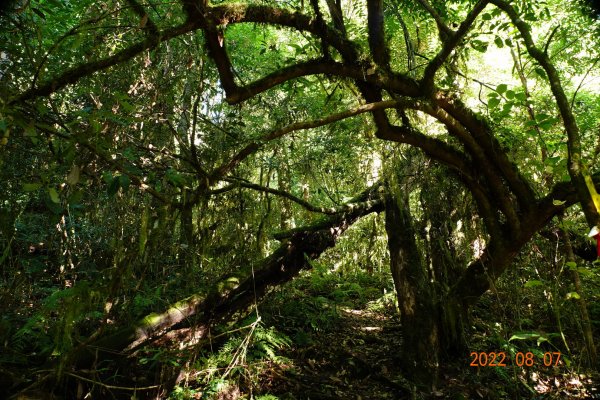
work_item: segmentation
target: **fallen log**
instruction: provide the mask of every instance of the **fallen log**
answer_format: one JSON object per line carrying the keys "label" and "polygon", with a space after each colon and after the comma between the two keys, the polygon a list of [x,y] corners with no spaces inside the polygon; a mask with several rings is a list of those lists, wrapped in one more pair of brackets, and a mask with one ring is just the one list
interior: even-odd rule
{"label": "fallen log", "polygon": [[[67,364],[73,367],[87,369],[101,360],[120,358],[131,354],[142,346],[163,337],[182,338],[176,333],[185,331],[188,339],[193,332],[193,340],[201,340],[206,336],[212,324],[231,321],[234,315],[242,314],[272,288],[290,280],[302,270],[310,268],[309,260],[317,259],[326,249],[334,246],[338,237],[349,227],[360,218],[371,213],[383,211],[384,207],[379,194],[380,185],[374,185],[349,202],[343,212],[323,218],[311,225],[301,228],[297,228],[283,239],[282,243],[272,254],[248,268],[245,276],[229,276],[220,280],[211,291],[192,295],[172,305],[166,310],[160,313],[152,313],[131,325],[81,346],[75,351]],[[354,208],[352,204],[361,204]]]}

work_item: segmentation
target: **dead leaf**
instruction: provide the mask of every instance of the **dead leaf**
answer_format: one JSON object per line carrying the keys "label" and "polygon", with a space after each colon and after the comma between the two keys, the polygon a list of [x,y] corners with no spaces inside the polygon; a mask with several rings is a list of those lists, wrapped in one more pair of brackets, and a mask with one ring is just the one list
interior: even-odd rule
{"label": "dead leaf", "polygon": [[144,28],[146,25],[149,17],[148,14],[144,14],[144,15],[141,19],[139,25],[140,28]]}

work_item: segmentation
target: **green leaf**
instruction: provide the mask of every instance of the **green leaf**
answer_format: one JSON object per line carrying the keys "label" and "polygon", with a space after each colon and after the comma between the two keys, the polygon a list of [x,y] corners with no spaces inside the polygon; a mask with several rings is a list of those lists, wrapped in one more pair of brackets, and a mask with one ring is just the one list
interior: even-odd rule
{"label": "green leaf", "polygon": [[482,53],[487,51],[488,43],[480,40],[474,40],[471,42],[471,46],[477,51]]}
{"label": "green leaf", "polygon": [[514,98],[515,96],[515,92],[511,90],[507,90],[505,95],[508,100],[509,98],[509,100]]}
{"label": "green leaf", "polygon": [[566,294],[566,298],[567,300],[574,299],[579,299],[582,297],[576,292],[570,292]]}
{"label": "green leaf", "polygon": [[115,177],[109,185],[108,184],[107,193],[110,197],[111,196],[115,195],[118,191],[120,186],[120,179],[117,178],[119,177]]}
{"label": "green leaf", "polygon": [[504,45],[504,43],[502,39],[498,36],[496,36],[494,40],[494,42],[498,48],[502,48]]}
{"label": "green leaf", "polygon": [[566,202],[567,201],[562,201],[554,199],[553,202],[552,202],[554,206],[560,206],[565,204]]}
{"label": "green leaf", "polygon": [[[540,346],[542,343],[547,342],[549,343],[549,339],[548,338],[544,336],[540,336],[537,340],[537,346]],[[543,353],[541,356],[542,357],[543,357]],[[538,355],[539,358],[540,355]]]}
{"label": "green leaf", "polygon": [[536,339],[536,340],[541,336],[539,333],[535,332],[521,332],[513,335],[509,340],[509,342],[515,340],[527,340]]}
{"label": "green leaf", "polygon": [[526,137],[527,136],[530,137],[534,137],[538,134],[537,133],[534,129],[530,129],[525,132]]}
{"label": "green leaf", "polygon": [[61,214],[63,211],[62,206],[61,208],[60,204],[54,202],[49,196],[45,196],[44,198],[44,202],[46,206],[51,212],[57,216]]}
{"label": "green leaf", "polygon": [[502,94],[506,92],[508,88],[509,87],[505,84],[501,84],[497,86],[496,91],[497,92],[500,94]]}
{"label": "green leaf", "polygon": [[26,192],[30,192],[38,190],[42,185],[41,183],[25,183],[27,184],[23,184],[23,190]]}
{"label": "green leaf", "polygon": [[78,166],[74,166],[71,170],[67,176],[66,180],[69,185],[74,186],[79,182],[80,175],[80,171]]}
{"label": "green leaf", "polygon": [[577,268],[577,264],[574,262],[572,261],[568,261],[570,262],[566,262],[565,265],[567,267],[570,269],[574,269]]}
{"label": "green leaf", "polygon": [[538,286],[543,286],[544,284],[542,281],[538,280],[530,280],[526,282],[524,286],[526,288],[530,288]]}
{"label": "green leaf", "polygon": [[534,13],[530,12],[529,12],[525,14],[524,19],[528,21],[537,21],[538,19],[538,18]]}
{"label": "green leaf", "polygon": [[554,121],[550,120],[546,120],[544,121],[539,123],[538,126],[542,129],[546,131],[550,129],[554,124]]}
{"label": "green leaf", "polygon": [[542,121],[550,118],[550,115],[549,115],[545,113],[538,113],[536,116],[536,120],[538,121]]}
{"label": "green leaf", "polygon": [[119,184],[122,189],[123,187],[123,191],[127,191],[130,185],[130,178],[126,175],[120,175],[119,178]]}
{"label": "green leaf", "polygon": [[497,107],[500,103],[500,99],[496,97],[490,97],[488,101],[488,107],[492,109]]}
{"label": "green leaf", "polygon": [[60,203],[60,199],[57,191],[53,188],[49,188],[48,191],[48,193],[52,202],[57,204]]}
{"label": "green leaf", "polygon": [[518,100],[523,102],[526,101],[527,97],[525,93],[523,92],[518,92],[516,93],[515,94],[515,98]]}
{"label": "green leaf", "polygon": [[78,190],[74,192],[68,197],[68,204],[72,206],[72,205],[81,204],[81,201],[83,197],[83,191],[79,190]]}
{"label": "green leaf", "polygon": [[540,77],[544,79],[546,79],[547,76],[546,73],[544,69],[540,67],[536,67],[534,70],[536,74]]}
{"label": "green leaf", "polygon": [[545,164],[556,165],[561,161],[561,157],[559,156],[554,156],[550,157],[547,157],[544,161]]}
{"label": "green leaf", "polygon": [[108,171],[104,171],[106,172],[103,172],[102,177],[105,182],[106,183],[110,185],[112,183],[113,179],[112,173]]}

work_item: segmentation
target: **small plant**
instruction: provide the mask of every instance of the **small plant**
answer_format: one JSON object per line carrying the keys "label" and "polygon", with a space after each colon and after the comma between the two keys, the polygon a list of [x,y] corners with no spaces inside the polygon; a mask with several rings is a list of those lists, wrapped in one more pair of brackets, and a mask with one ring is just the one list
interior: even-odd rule
{"label": "small plant", "polygon": [[[197,386],[199,390],[191,392],[185,388],[179,388],[177,396],[189,395],[197,397],[201,392],[201,399],[208,399],[219,398],[225,393],[238,396],[244,388],[252,388],[258,386],[259,376],[274,364],[280,364],[287,363],[287,359],[277,354],[281,350],[290,346],[292,342],[289,337],[273,328],[263,327],[261,319],[254,316],[242,321],[241,326],[214,336],[212,340],[216,343],[225,336],[229,336],[217,350],[200,356],[196,361],[191,369],[190,374],[196,377],[193,386]],[[172,397],[178,399],[183,397]]]}
{"label": "small plant", "polygon": [[185,400],[194,399],[198,398],[200,392],[196,389],[191,388],[182,386],[176,386],[169,396],[168,400]]}

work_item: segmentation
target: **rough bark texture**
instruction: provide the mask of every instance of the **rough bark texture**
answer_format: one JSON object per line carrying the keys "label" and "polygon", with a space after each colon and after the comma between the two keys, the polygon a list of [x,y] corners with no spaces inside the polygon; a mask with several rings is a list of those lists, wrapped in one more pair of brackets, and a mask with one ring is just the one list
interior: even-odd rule
{"label": "rough bark texture", "polygon": [[430,387],[435,384],[439,349],[439,334],[435,307],[428,275],[423,266],[420,253],[415,240],[415,234],[409,209],[407,195],[401,197],[388,194],[385,201],[386,211],[386,227],[391,270],[397,294],[402,326],[402,358],[406,375],[415,382]]}

